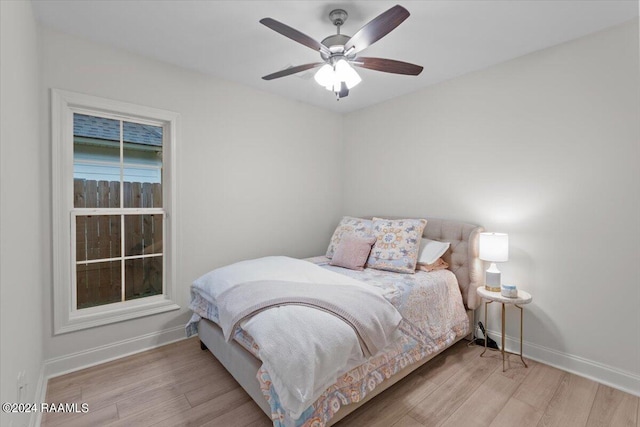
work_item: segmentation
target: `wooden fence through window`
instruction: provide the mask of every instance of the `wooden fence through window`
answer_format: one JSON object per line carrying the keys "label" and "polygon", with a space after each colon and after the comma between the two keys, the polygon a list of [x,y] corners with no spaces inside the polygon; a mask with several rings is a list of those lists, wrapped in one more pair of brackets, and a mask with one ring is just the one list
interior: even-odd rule
{"label": "wooden fence through window", "polygon": [[[76,258],[79,261],[122,257],[121,234],[121,219],[119,215],[76,216]],[[122,283],[120,260],[105,262],[81,264],[76,266],[77,284],[77,309],[121,301]],[[125,233],[125,256],[146,255],[162,252],[162,215],[158,214],[143,215],[125,215],[124,221]],[[125,299],[128,300],[162,293],[162,256],[125,260]],[[74,179],[74,208],[120,208],[120,183],[116,181],[100,181],[80,179]],[[147,208],[162,207],[162,186],[158,183],[123,182],[123,208]]]}
{"label": "wooden fence through window", "polygon": [[[74,207],[79,208],[120,208],[120,185],[119,181],[100,181],[80,179],[74,179]],[[162,187],[160,183],[123,182],[124,208],[143,208],[162,207]]]}

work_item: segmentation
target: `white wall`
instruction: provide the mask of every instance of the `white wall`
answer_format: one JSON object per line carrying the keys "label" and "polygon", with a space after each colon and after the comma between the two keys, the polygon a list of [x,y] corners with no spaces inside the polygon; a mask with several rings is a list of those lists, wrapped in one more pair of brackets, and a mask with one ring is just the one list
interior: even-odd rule
{"label": "white wall", "polygon": [[[340,158],[343,146],[340,134],[341,119],[338,115],[174,66],[42,28],[43,88],[41,102],[43,132],[47,137],[42,149],[45,156],[50,159],[50,88],[64,89],[177,112],[181,114],[181,128],[178,143],[178,257],[179,311],[57,336],[52,335],[50,319],[52,315],[51,288],[49,283],[45,293],[45,316],[47,323],[44,345],[51,372],[57,372],[104,357],[138,349],[142,345],[153,345],[168,337],[181,337],[190,313],[187,308],[190,282],[213,268],[242,259],[275,254],[282,254],[300,257],[315,255],[323,252],[342,211],[341,166],[336,160]],[[50,199],[44,201],[47,218],[51,215]],[[51,254],[47,252],[47,278],[51,271]],[[50,237],[44,237],[44,247],[51,247]],[[51,230],[47,228],[42,236],[50,236]],[[157,335],[161,331],[172,331],[167,335]],[[47,163],[45,176],[51,173]],[[41,184],[48,190],[50,183]]]}
{"label": "white wall", "polygon": [[[531,356],[640,393],[640,153],[640,86],[638,50],[638,20],[631,23],[515,59],[346,116],[344,213],[354,215],[398,215],[454,218],[484,225],[488,230],[510,233],[510,261],[501,265],[504,282],[514,283],[533,294],[533,303],[525,309],[525,351]],[[507,336],[519,337],[515,310],[508,319]],[[499,330],[499,317],[490,318],[491,329]]]}
{"label": "white wall", "polygon": [[[38,125],[39,120],[38,31],[30,2],[1,2],[0,3],[0,90],[1,94],[0,119],[0,326],[2,341],[0,348],[1,381],[0,402],[17,402],[17,375],[25,370],[27,387],[21,402],[38,401],[37,391],[43,357],[42,340],[43,332],[42,299],[47,261],[42,240],[43,223],[48,219],[41,211],[46,210],[46,190],[40,186],[47,175],[40,170],[42,145]],[[8,414],[1,412],[0,421],[1,426],[21,426],[28,422],[28,415]]]}

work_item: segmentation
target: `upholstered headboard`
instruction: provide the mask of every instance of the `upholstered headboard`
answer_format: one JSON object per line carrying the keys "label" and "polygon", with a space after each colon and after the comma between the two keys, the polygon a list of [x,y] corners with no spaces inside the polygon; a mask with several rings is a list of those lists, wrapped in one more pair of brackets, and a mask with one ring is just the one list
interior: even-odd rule
{"label": "upholstered headboard", "polygon": [[433,240],[451,242],[451,247],[442,258],[449,264],[449,269],[456,275],[466,308],[475,309],[479,307],[481,302],[476,293],[476,288],[483,284],[483,268],[482,261],[478,258],[479,252],[479,233],[484,231],[484,228],[476,225],[457,221],[431,218],[427,218],[427,224],[423,233],[423,237]]}
{"label": "upholstered headboard", "polygon": [[[444,254],[443,259],[449,264],[449,268],[455,275],[458,281],[463,299],[466,308],[473,310],[479,307],[481,302],[477,295],[476,288],[484,284],[483,264],[479,257],[479,233],[484,232],[484,227],[459,221],[425,217],[421,217],[428,221],[423,233],[424,238],[451,243],[450,249]],[[381,218],[398,219],[394,216],[377,216]]]}

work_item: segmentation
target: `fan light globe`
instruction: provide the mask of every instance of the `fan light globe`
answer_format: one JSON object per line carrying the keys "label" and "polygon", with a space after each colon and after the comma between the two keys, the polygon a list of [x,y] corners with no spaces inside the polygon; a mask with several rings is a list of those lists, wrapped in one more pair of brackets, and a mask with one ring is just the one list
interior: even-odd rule
{"label": "fan light globe", "polygon": [[341,88],[341,83],[344,82],[349,90],[361,82],[360,76],[346,60],[341,59],[336,62],[335,67],[328,64],[323,65],[315,74],[314,78],[318,84],[333,92],[339,92]]}
{"label": "fan light globe", "polygon": [[359,75],[347,61],[341,58],[335,65],[335,71],[337,79],[340,83],[344,81],[348,89],[350,89],[354,87],[362,81]]}
{"label": "fan light globe", "polygon": [[320,85],[328,88],[332,88],[334,80],[334,71],[332,66],[328,64],[325,64],[318,70],[314,76],[316,82]]}

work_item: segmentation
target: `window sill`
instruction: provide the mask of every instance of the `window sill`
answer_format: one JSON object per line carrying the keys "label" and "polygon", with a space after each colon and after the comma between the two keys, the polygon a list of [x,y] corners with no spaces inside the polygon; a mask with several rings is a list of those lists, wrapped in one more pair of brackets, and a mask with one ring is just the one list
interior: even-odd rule
{"label": "window sill", "polygon": [[179,305],[163,296],[159,296],[129,301],[84,309],[69,313],[67,321],[61,325],[57,325],[54,334],[57,335],[90,328],[148,316],[181,309]]}

